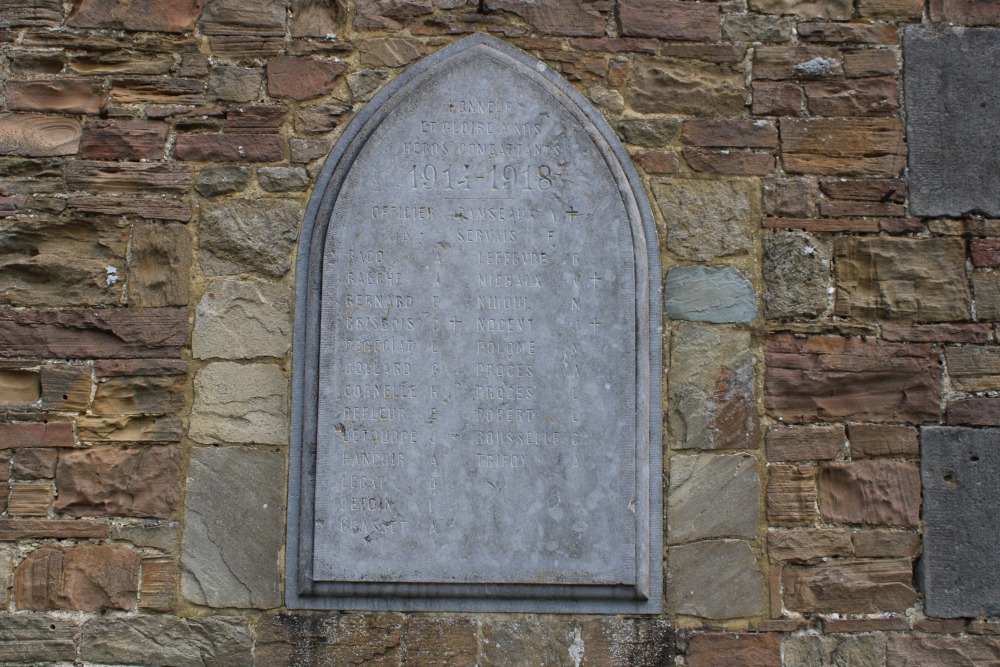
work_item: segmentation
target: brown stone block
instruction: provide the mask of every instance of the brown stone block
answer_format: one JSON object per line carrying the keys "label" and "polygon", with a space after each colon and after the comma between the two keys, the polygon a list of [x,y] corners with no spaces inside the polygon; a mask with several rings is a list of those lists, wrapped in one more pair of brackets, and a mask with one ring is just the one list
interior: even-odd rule
{"label": "brown stone block", "polygon": [[896,116],[899,110],[899,94],[897,81],[893,78],[867,78],[865,79],[853,79],[841,82],[818,82],[808,83],[804,86],[809,112],[817,116],[839,117],[852,116]]}
{"label": "brown stone block", "polygon": [[0,403],[8,404],[13,403],[33,403],[40,399],[41,393],[40,372],[12,369],[0,369]]}
{"label": "brown stone block", "polygon": [[919,21],[922,16],[924,5],[924,0],[859,0],[857,9],[860,18],[868,19],[899,20]]}
{"label": "brown stone block", "polygon": [[95,415],[155,415],[171,413],[182,409],[184,402],[183,393],[186,378],[168,377],[141,377],[131,376],[112,378],[98,384],[93,403],[92,410]]}
{"label": "brown stone block", "polygon": [[871,340],[829,337],[798,338],[785,334],[771,337],[766,346],[765,403],[772,415],[794,421],[835,420],[845,417],[868,419],[872,421],[906,421],[923,422],[936,421],[940,415],[940,402],[942,391],[941,369],[936,354],[928,345],[908,345]]}
{"label": "brown stone block", "polygon": [[284,48],[284,39],[280,37],[264,37],[249,35],[224,35],[209,37],[211,52],[217,56],[237,60],[263,59],[278,56]]}
{"label": "brown stone block", "polygon": [[862,633],[906,631],[910,629],[909,619],[896,617],[894,618],[874,618],[852,619],[826,618],[822,620],[824,632],[829,634],[838,633]]}
{"label": "brown stone block", "polygon": [[41,381],[42,403],[46,410],[60,411],[84,412],[90,403],[92,384],[92,375],[90,367],[85,365],[66,365],[46,364],[41,366]]}
{"label": "brown stone block", "polygon": [[118,119],[89,121],[84,129],[80,153],[81,159],[100,160],[158,160],[162,158],[167,136],[168,127],[166,123],[157,121]]}
{"label": "brown stone block", "polygon": [[228,135],[184,134],[176,137],[174,154],[176,159],[184,161],[225,163],[276,162],[284,159],[284,138],[280,135],[254,135],[250,134]]}
{"label": "brown stone block", "polygon": [[787,171],[794,173],[838,174],[847,175],[898,175],[906,165],[906,147],[900,122],[897,118],[883,119],[781,119],[780,126],[783,162]]}
{"label": "brown stone block", "polygon": [[292,0],[290,4],[291,13],[290,26],[290,32],[293,37],[325,37],[329,35],[342,33],[344,27],[343,23],[346,15],[346,7],[337,2],[328,2],[318,3],[311,0]]}
{"label": "brown stone block", "polygon": [[1000,239],[973,239],[970,243],[971,257],[975,266],[982,268],[996,268],[1000,267]]}
{"label": "brown stone block", "polygon": [[77,0],[67,21],[67,25],[78,28],[183,33],[189,32],[194,26],[205,4],[205,0],[89,0]]}
{"label": "brown stone block", "polygon": [[678,173],[679,168],[679,159],[676,153],[665,151],[645,151],[634,155],[635,162],[648,174],[654,175]]}
{"label": "brown stone block", "polygon": [[8,515],[12,517],[44,517],[48,515],[55,494],[55,490],[51,483],[25,482],[10,481],[9,486],[9,494],[7,506]]}
{"label": "brown stone block", "polygon": [[462,665],[475,663],[478,657],[478,624],[474,619],[456,617],[448,618],[420,617],[409,617],[404,627],[402,637],[406,647],[406,654],[401,665],[408,667],[431,667],[439,665]]}
{"label": "brown stone block", "polygon": [[289,143],[290,155],[290,162],[297,164],[308,164],[308,163],[328,155],[331,147],[330,142],[323,140],[290,139]]}
{"label": "brown stone block", "polygon": [[791,82],[775,82],[759,81],[752,84],[752,111],[753,115],[776,116],[798,116],[802,113],[803,93],[801,86],[797,83]]}
{"label": "brown stone block", "polygon": [[928,229],[927,223],[921,220],[912,218],[885,218],[878,221],[880,230],[887,234],[919,234],[926,233]]}
{"label": "brown stone block", "polygon": [[[913,622],[913,630],[917,632],[922,632],[952,634],[958,634],[966,631],[966,623],[965,619],[920,619]],[[972,627],[968,627],[969,632],[975,632]]]}
{"label": "brown stone block", "polygon": [[596,37],[598,38],[575,38],[570,40],[571,45],[579,50],[613,54],[624,53],[640,53],[650,55],[658,53],[658,41],[651,39],[626,38]]}
{"label": "brown stone block", "polygon": [[978,0],[929,0],[929,13],[932,20],[945,22],[958,25],[977,26],[996,25],[1000,24],[1000,6],[993,2]]}
{"label": "brown stone block", "polygon": [[768,535],[768,554],[771,561],[799,561],[803,562],[829,558],[851,556],[853,552],[850,529],[845,528],[823,528],[815,529],[769,530]]}
{"label": "brown stone block", "polygon": [[104,520],[85,520],[17,519],[0,519],[0,542],[9,542],[32,539],[108,539],[110,535],[110,523]]}
{"label": "brown stone block", "polygon": [[965,272],[965,243],[958,239],[885,238],[842,238],[835,241],[836,284],[835,313],[843,317],[889,320],[944,321],[970,319],[971,296]]}
{"label": "brown stone block", "polygon": [[54,448],[19,448],[14,453],[11,474],[18,479],[50,479],[54,477],[58,451]]}
{"label": "brown stone block", "polygon": [[978,426],[1000,426],[1000,398],[990,397],[976,397],[949,401],[946,408],[946,417],[945,422],[949,425]]}
{"label": "brown stone block", "polygon": [[189,296],[191,253],[190,232],[184,224],[136,224],[133,229],[128,287],[129,301],[132,306],[143,307],[182,306],[188,304]]}
{"label": "brown stone block", "polygon": [[288,98],[299,101],[322,95],[331,91],[347,68],[345,64],[337,61],[288,56],[269,59],[267,66],[268,94],[275,98]]}
{"label": "brown stone block", "polygon": [[115,447],[100,447],[64,453],[60,458],[56,473],[56,483],[60,491],[55,507],[57,512],[79,517],[112,515],[163,518],[169,517],[179,498],[181,454],[176,446],[152,446],[132,449],[123,449]]}
{"label": "brown stone block", "polygon": [[893,530],[859,530],[852,534],[855,554],[858,558],[915,558],[920,550],[920,537],[916,532]]}
{"label": "brown stone block", "polygon": [[768,14],[791,14],[801,18],[808,19],[822,18],[840,20],[851,18],[852,0],[751,0],[750,5],[751,9]]}
{"label": "brown stone block", "polygon": [[283,105],[277,105],[259,106],[242,106],[229,112],[226,116],[224,127],[224,132],[231,134],[271,134],[279,132],[287,117],[289,109]]}
{"label": "brown stone block", "polygon": [[862,49],[864,50],[852,51],[844,54],[843,61],[843,68],[845,75],[849,78],[856,78],[873,77],[886,75],[893,76],[897,75],[899,71],[896,51],[889,49]]}
{"label": "brown stone block", "polygon": [[775,148],[778,144],[778,134],[774,125],[768,122],[739,119],[692,119],[684,122],[681,137],[685,144],[701,147]]}
{"label": "brown stone block", "polygon": [[389,30],[394,31],[401,30],[412,22],[415,18],[431,13],[433,9],[431,0],[408,0],[403,2],[396,0],[357,0],[356,5],[356,15],[353,23],[355,30]]}
{"label": "brown stone block", "polygon": [[122,360],[106,359],[94,361],[95,373],[97,377],[103,377],[161,375],[185,375],[187,371],[187,361],[177,359],[126,359]]}
{"label": "brown stone block", "polygon": [[634,37],[652,37],[674,41],[693,41],[714,42],[721,39],[721,22],[719,6],[706,3],[696,3],[667,0],[621,0],[619,7],[619,19],[622,35]]}
{"label": "brown stone block", "polygon": [[898,179],[823,179],[819,181],[820,190],[831,200],[842,200],[860,202],[900,204],[905,203],[906,183]]}
{"label": "brown stone block", "polygon": [[897,30],[893,25],[882,23],[871,24],[853,23],[845,23],[810,22],[798,24],[797,31],[800,39],[806,42],[817,42],[842,45],[879,45],[884,44],[891,45],[898,44]]}
{"label": "brown stone block", "polygon": [[421,44],[415,40],[392,37],[376,38],[363,40],[359,47],[360,64],[364,67],[400,67],[414,61],[421,57]]}
{"label": "brown stone block", "polygon": [[954,388],[963,391],[971,392],[988,391],[1000,389],[1000,348],[980,346],[946,347],[945,356],[948,370],[948,374]]}
{"label": "brown stone block", "polygon": [[300,133],[324,133],[335,129],[344,120],[344,116],[350,112],[350,106],[345,104],[341,104],[318,107],[311,107],[300,109],[295,112],[295,130]]}
{"label": "brown stone block", "polygon": [[800,229],[813,232],[877,232],[879,228],[878,222],[874,220],[855,219],[799,218],[765,218],[762,224],[765,229]]}
{"label": "brown stone block", "polygon": [[[544,3],[526,3],[515,0],[486,0],[486,7],[490,10],[509,11],[519,16],[545,34],[576,36],[600,36],[605,34],[612,3],[608,0],[554,0]],[[403,4],[419,7],[429,4],[428,0],[411,0],[407,3],[400,3],[389,0],[367,0],[364,4],[382,5],[384,17],[394,12],[384,10],[394,5]]]}
{"label": "brown stone block", "polygon": [[720,65],[728,65],[736,68],[743,62],[747,49],[745,45],[715,44],[685,44],[667,43],[660,46],[660,55],[665,58],[690,59]]}
{"label": "brown stone block", "polygon": [[690,637],[685,663],[686,667],[716,667],[720,665],[738,665],[742,667],[781,667],[781,635],[774,633],[753,634],[749,633],[738,634],[730,633],[695,633]]}
{"label": "brown stone block", "polygon": [[977,271],[972,273],[972,282],[976,308],[976,318],[981,321],[1000,321],[1000,272],[985,273]]}
{"label": "brown stone block", "polygon": [[842,453],[846,439],[845,429],[841,424],[816,426],[773,426],[768,429],[766,437],[767,460],[772,461],[789,461],[832,460]]}
{"label": "brown stone block", "polygon": [[752,72],[754,80],[810,79],[825,78],[839,78],[843,73],[841,53],[837,50],[829,47],[803,46],[765,46],[755,47]]}
{"label": "brown stone block", "polygon": [[885,340],[896,341],[949,343],[974,343],[978,344],[987,343],[992,340],[992,329],[989,324],[970,323],[966,324],[943,324],[907,325],[884,323],[882,327],[882,336]]}
{"label": "brown stone block", "polygon": [[167,220],[183,222],[189,221],[191,217],[191,209],[188,202],[172,198],[155,199],[151,198],[121,198],[109,196],[72,196],[67,203],[70,210],[75,212],[114,216],[123,216],[132,215],[149,220]]}
{"label": "brown stone block", "polygon": [[123,104],[201,104],[205,102],[205,82],[196,79],[182,78],[147,78],[127,78],[115,79],[112,84],[110,95],[117,102]]}
{"label": "brown stone block", "polygon": [[81,416],[78,420],[78,435],[82,442],[179,442],[182,434],[182,425],[179,419],[160,416]]}
{"label": "brown stone block", "polygon": [[23,447],[72,447],[76,444],[73,435],[73,423],[66,421],[52,421],[44,423],[0,423],[0,449],[15,449]]}
{"label": "brown stone block", "polygon": [[830,217],[901,217],[905,215],[905,205],[887,202],[839,201],[823,200],[820,205],[820,215]]}
{"label": "brown stone block", "polygon": [[35,26],[56,27],[61,21],[63,16],[61,0],[6,0],[0,7],[0,18],[4,27],[16,27]]}
{"label": "brown stone block", "polygon": [[848,424],[848,431],[852,458],[863,458],[883,456],[901,456],[915,459],[919,454],[918,430],[914,427],[899,425],[875,424]]}
{"label": "brown stone block", "polygon": [[[974,634],[996,635],[1000,634],[1000,622],[995,620],[983,619],[976,619],[968,623],[968,632]],[[946,620],[936,621],[939,623],[948,626],[957,621],[961,621],[963,619],[954,619],[950,621]],[[960,632],[955,630],[949,630],[949,632]]]}
{"label": "brown stone block", "polygon": [[61,609],[92,612],[101,609],[113,609],[132,610],[136,608],[136,595],[138,591],[139,555],[122,545],[82,545],[66,547],[43,547],[32,552],[15,570],[15,598],[18,609],[40,610]]}
{"label": "brown stone block", "polygon": [[921,489],[919,468],[917,464],[900,461],[873,460],[846,462],[832,462],[821,465],[818,480],[820,512],[825,521],[854,524],[914,527],[919,526]]}
{"label": "brown stone block", "polygon": [[586,660],[596,665],[630,665],[646,667],[671,664],[677,654],[676,638],[673,626],[667,620],[652,618],[605,617],[584,622],[581,627],[581,638],[585,645]]}
{"label": "brown stone block", "polygon": [[104,99],[101,89],[100,83],[86,80],[56,79],[27,81],[7,81],[6,92],[9,108],[13,110],[38,111],[52,111],[73,114],[98,114],[104,106]]}
{"label": "brown stone block", "polygon": [[816,518],[817,489],[816,484],[817,468],[813,465],[770,464],[768,468],[766,503],[768,523],[772,526],[808,526],[813,524]]}
{"label": "brown stone block", "polygon": [[811,612],[869,613],[903,611],[917,600],[917,593],[912,587],[912,564],[907,560],[881,560],[876,561],[849,563],[827,563],[809,566],[786,566],[783,570],[783,584],[786,608],[794,611]]}
{"label": "brown stone block", "polygon": [[66,180],[69,189],[105,193],[123,193],[136,194],[140,193],[187,194],[193,185],[192,168],[188,165],[166,164],[159,163],[145,164],[98,162],[79,160],[68,162],[66,166]]}
{"label": "brown stone block", "polygon": [[1000,639],[970,636],[894,634],[888,636],[888,645],[886,667],[963,667],[969,665],[985,665],[1000,664]]}
{"label": "brown stone block", "polygon": [[239,35],[280,36],[285,34],[286,2],[282,0],[259,0],[251,4],[241,0],[214,0],[207,3],[201,18],[200,27],[205,35]]}
{"label": "brown stone block", "polygon": [[80,145],[82,132],[80,123],[77,119],[62,117],[24,114],[7,114],[0,117],[0,155],[19,155],[33,157],[75,155]]}
{"label": "brown stone block", "polygon": [[681,63],[670,60],[644,60],[636,63],[634,74],[628,87],[626,98],[633,109],[640,112],[653,113],[673,113],[699,115],[740,115],[746,108],[746,85],[741,75],[729,67],[706,63]]}
{"label": "brown stone block", "polygon": [[141,584],[139,592],[139,608],[160,611],[171,611],[176,605],[177,569],[176,558],[169,556],[148,556],[141,559]]}
{"label": "brown stone block", "polygon": [[773,173],[775,169],[775,157],[770,153],[750,151],[730,150],[711,151],[686,147],[683,151],[684,159],[694,171],[732,175],[764,176]]}
{"label": "brown stone block", "polygon": [[88,54],[82,55],[78,54],[70,56],[68,64],[69,69],[76,73],[88,75],[121,74],[156,75],[169,73],[174,65],[174,60],[171,54],[155,54],[148,52],[119,52]]}
{"label": "brown stone block", "polygon": [[256,658],[259,665],[316,664],[359,664],[379,666],[399,665],[401,657],[402,624],[395,618],[384,615],[352,613],[330,617],[283,614],[262,617],[257,626]]}

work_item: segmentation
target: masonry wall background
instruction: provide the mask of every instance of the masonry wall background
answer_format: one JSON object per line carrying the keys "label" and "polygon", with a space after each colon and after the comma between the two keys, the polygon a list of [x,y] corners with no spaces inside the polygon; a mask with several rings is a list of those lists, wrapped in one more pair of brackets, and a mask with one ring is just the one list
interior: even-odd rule
{"label": "masonry wall background", "polygon": [[[371,664],[590,665],[961,665],[1000,662],[1000,624],[988,618],[929,619],[913,571],[921,550],[920,427],[1000,426],[1000,347],[996,347],[1000,295],[1000,221],[980,218],[917,218],[908,213],[900,42],[907,26],[1000,25],[1000,4],[970,0],[554,0],[550,2],[434,0],[74,0],[5,0],[0,6],[4,106],[0,121],[0,473],[0,662],[42,664],[191,665]],[[281,607],[294,249],[311,186],[340,129],[378,89],[414,60],[474,31],[487,31],[537,56],[569,79],[601,110],[636,159],[658,219],[665,276],[666,611],[657,618],[497,614],[292,613]]]}

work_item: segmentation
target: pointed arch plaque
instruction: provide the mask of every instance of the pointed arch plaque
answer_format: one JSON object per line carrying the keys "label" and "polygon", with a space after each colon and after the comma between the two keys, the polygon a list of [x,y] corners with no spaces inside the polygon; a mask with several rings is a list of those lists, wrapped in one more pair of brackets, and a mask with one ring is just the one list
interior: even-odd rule
{"label": "pointed arch plaque", "polygon": [[656,232],[640,182],[624,150],[604,121],[577,92],[543,63],[490,37],[477,35],[453,44],[411,67],[376,96],[348,127],[327,161],[309,206],[298,255],[294,350],[292,452],[287,553],[287,606],[293,608],[416,610],[651,613],[659,611],[662,585],[660,278]]}

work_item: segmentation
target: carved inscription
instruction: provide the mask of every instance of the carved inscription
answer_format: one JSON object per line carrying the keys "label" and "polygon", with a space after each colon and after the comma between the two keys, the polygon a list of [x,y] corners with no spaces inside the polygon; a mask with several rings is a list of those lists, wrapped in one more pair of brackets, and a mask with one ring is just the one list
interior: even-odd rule
{"label": "carved inscription", "polygon": [[402,597],[423,595],[421,586],[543,586],[550,597],[552,587],[586,585],[603,596],[643,597],[626,590],[645,590],[642,541],[649,541],[648,509],[636,510],[648,497],[636,442],[649,442],[636,388],[640,311],[645,312],[645,268],[636,268],[636,205],[622,192],[623,172],[610,158],[606,141],[574,105],[558,101],[550,84],[521,62],[484,47],[480,58],[458,57],[393,100],[393,110],[373,117],[359,131],[328,207],[320,251],[312,255],[322,268],[309,306],[317,319],[314,365],[302,373],[314,377],[315,425],[305,424],[307,463],[314,464],[307,501],[312,524],[304,548],[310,582],[350,588],[347,596],[382,585],[412,585]]}

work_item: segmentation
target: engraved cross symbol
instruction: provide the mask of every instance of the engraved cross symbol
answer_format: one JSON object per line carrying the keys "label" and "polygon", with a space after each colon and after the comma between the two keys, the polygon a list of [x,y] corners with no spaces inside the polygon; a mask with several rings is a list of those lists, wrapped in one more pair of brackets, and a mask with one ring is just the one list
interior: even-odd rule
{"label": "engraved cross symbol", "polygon": [[590,280],[591,280],[594,289],[596,290],[599,282],[603,279],[596,274],[594,271],[593,275]]}
{"label": "engraved cross symbol", "polygon": [[596,332],[597,328],[602,324],[595,317],[590,324],[590,325],[594,327],[594,331]]}
{"label": "engraved cross symbol", "polygon": [[572,204],[569,209],[565,211],[566,214],[572,217],[576,217],[580,213],[573,208]]}
{"label": "engraved cross symbol", "polygon": [[453,317],[449,322],[453,327],[453,333],[457,333],[458,326],[463,323],[462,322],[461,320],[457,319],[457,316],[453,316]]}

